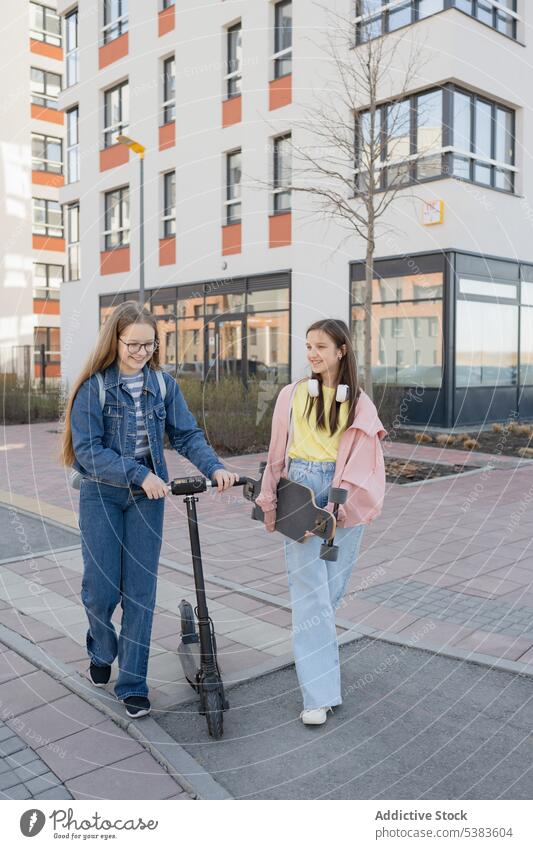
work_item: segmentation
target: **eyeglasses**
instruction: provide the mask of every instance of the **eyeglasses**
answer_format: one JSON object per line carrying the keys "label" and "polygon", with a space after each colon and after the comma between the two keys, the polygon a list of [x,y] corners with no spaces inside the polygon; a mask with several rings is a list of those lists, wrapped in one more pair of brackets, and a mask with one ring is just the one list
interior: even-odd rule
{"label": "eyeglasses", "polygon": [[147,343],[130,343],[126,342],[119,337],[119,338],[127,348],[129,354],[137,354],[144,348],[147,355],[150,355],[158,348],[159,344],[157,340]]}

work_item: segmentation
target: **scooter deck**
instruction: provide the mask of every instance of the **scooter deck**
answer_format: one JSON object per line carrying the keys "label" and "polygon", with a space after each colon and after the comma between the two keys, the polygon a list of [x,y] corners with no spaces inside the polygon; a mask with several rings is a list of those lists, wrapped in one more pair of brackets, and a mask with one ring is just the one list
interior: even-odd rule
{"label": "scooter deck", "polygon": [[[316,504],[314,492],[311,488],[283,477],[279,481],[277,492],[277,502],[275,530],[294,540],[302,542],[305,538],[306,532],[310,532],[323,539],[328,541],[334,538],[336,530],[336,519],[332,513]],[[243,488],[245,497],[255,502],[261,488],[261,480],[251,482]],[[264,511],[255,503],[251,514],[253,519],[264,522]]]}

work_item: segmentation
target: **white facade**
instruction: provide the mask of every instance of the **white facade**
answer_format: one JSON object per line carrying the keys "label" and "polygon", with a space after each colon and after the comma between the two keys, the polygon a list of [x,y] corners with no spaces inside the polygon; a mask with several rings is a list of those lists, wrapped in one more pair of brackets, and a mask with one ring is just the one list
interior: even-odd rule
{"label": "white facade", "polygon": [[[350,320],[349,262],[365,258],[364,243],[323,218],[308,194],[292,193],[292,244],[269,248],[269,216],[272,211],[272,194],[261,183],[272,179],[271,138],[291,130],[295,146],[306,146],[305,132],[296,124],[304,117],[301,109],[323,94],[329,71],[326,57],[319,47],[329,20],[319,5],[293,1],[292,103],[269,111],[269,81],[273,78],[274,4],[268,0],[209,0],[196,7],[175,8],[175,28],[159,37],[160,0],[129,4],[128,54],[100,70],[98,55],[102,41],[102,2],[79,0],[80,83],[62,92],[60,103],[64,109],[80,105],[80,180],[60,191],[63,203],[80,202],[82,280],[64,283],[61,305],[63,338],[81,313],[82,321],[75,346],[63,352],[63,378],[72,381],[94,341],[99,325],[99,296],[137,289],[139,277],[139,165],[134,153],[125,164],[101,172],[99,163],[104,123],[103,91],[128,78],[130,91],[129,135],[145,145],[145,213],[146,289],[151,289],[285,271],[291,271],[291,368],[293,380],[305,372],[305,327],[317,318],[332,316]],[[517,40],[509,38],[453,7],[411,25],[406,34],[418,44],[422,67],[410,94],[450,82],[514,110],[516,119],[516,182],[514,194],[451,178],[439,179],[408,188],[391,209],[385,224],[393,224],[397,232],[378,236],[376,258],[452,249],[533,263],[533,170],[526,144],[533,136],[533,103],[529,70],[533,49],[526,35],[526,4],[519,0]],[[125,185],[131,187],[131,270],[102,276],[104,192]],[[225,191],[225,152],[242,148],[242,247],[240,253],[222,256],[221,244]],[[222,102],[225,97],[226,28],[241,19],[243,36],[242,93],[242,120],[223,129],[221,120]],[[162,236],[162,173],[176,170],[176,264],[159,265],[159,241]],[[159,152],[158,138],[162,117],[162,61],[173,53],[176,58],[176,145]],[[443,224],[423,225],[424,203],[437,200],[444,201]],[[352,6],[351,0],[330,0],[329,9],[347,16]],[[67,12],[76,5],[59,0],[59,12]],[[383,97],[394,95],[394,78]]]}

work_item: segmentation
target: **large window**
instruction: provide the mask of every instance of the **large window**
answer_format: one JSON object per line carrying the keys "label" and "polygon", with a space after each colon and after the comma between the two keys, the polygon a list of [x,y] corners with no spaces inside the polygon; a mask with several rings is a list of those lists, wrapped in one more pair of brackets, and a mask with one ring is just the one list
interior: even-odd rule
{"label": "large window", "polygon": [[60,299],[60,288],[63,281],[63,266],[50,264],[38,263],[33,263],[33,297],[37,299],[56,300]]}
{"label": "large window", "polygon": [[57,102],[58,96],[61,90],[61,75],[33,67],[31,69],[31,103],[49,108],[57,109]]}
{"label": "large window", "polygon": [[276,3],[274,9],[274,78],[277,79],[292,72],[292,4],[291,0],[281,0],[281,2]]}
{"label": "large window", "polygon": [[78,181],[80,177],[79,168],[79,110],[77,106],[66,112],[66,133],[67,155],[67,180],[69,184]]}
{"label": "large window", "polygon": [[129,194],[129,189],[127,186],[116,189],[105,194],[105,228],[104,235],[105,249],[108,250],[129,245],[130,229]]}
{"label": "large window", "polygon": [[163,124],[175,121],[175,87],[176,83],[175,76],[175,57],[171,56],[163,62]]}
{"label": "large window", "polygon": [[68,14],[65,19],[66,49],[66,87],[76,84],[79,80],[78,19],[78,8]]}
{"label": "large window", "polygon": [[518,367],[518,284],[460,277],[458,285],[456,324],[456,387],[494,386],[516,386]]}
{"label": "large window", "polygon": [[[433,89],[397,102],[378,106],[373,114],[367,109],[356,114],[356,164],[355,191],[363,191],[367,188],[372,161],[377,190],[448,176],[452,176],[509,192],[514,192],[515,158],[514,112],[501,105],[449,84],[437,89]],[[449,125],[445,120],[444,115],[450,115]]]}
{"label": "large window", "polygon": [[104,4],[104,17],[103,36],[104,44],[109,42],[117,38],[128,30],[128,0],[103,0]]}
{"label": "large window", "polygon": [[116,143],[116,136],[121,133],[125,133],[129,127],[129,86],[127,81],[126,81],[104,92],[104,147],[108,147]]}
{"label": "large window", "polygon": [[36,327],[34,330],[34,345],[35,361],[38,366],[41,361],[41,352],[44,348],[44,360],[46,365],[59,365],[60,361],[60,328],[56,327]]}
{"label": "large window", "polygon": [[237,150],[226,155],[226,199],[225,203],[226,209],[226,224],[236,223],[241,220],[241,151]]}
{"label": "large window", "polygon": [[79,223],[80,210],[79,203],[68,204],[66,208],[67,238],[67,279],[70,281],[75,280],[79,280],[81,275],[80,266],[80,230]]}
{"label": "large window", "polygon": [[176,176],[174,170],[163,175],[163,236],[167,238],[176,235],[176,213],[175,184]]}
{"label": "large window", "polygon": [[32,198],[32,234],[63,238],[63,223],[61,206],[57,201],[38,198]]}
{"label": "large window", "polygon": [[291,135],[288,134],[283,136],[275,138],[273,146],[273,206],[274,212],[285,212],[291,209],[291,192],[289,187],[291,183]]}
{"label": "large window", "polygon": [[227,71],[226,75],[227,97],[230,98],[241,94],[242,72],[242,26],[240,22],[227,29]]}
{"label": "large window", "polygon": [[30,34],[31,38],[37,40],[56,46],[61,46],[61,21],[55,9],[34,2],[30,2]]}
{"label": "large window", "polygon": [[34,133],[32,135],[32,170],[37,171],[45,171],[50,173],[61,174],[63,170],[62,159],[62,140],[56,137]]}
{"label": "large window", "polygon": [[360,44],[413,23],[434,14],[454,7],[477,19],[481,22],[512,38],[516,38],[516,0],[407,0],[403,2],[387,0],[356,0],[356,44]]}
{"label": "large window", "polygon": [[522,281],[521,286],[521,311],[520,334],[520,386],[533,385],[533,282],[527,281]]}
{"label": "large window", "polygon": [[[442,316],[443,274],[441,270],[391,277],[375,277],[372,288],[372,373],[375,384],[414,385],[428,387],[439,387],[442,382]],[[361,265],[356,268],[356,278],[352,284],[352,329],[357,360],[361,365],[364,361],[364,299],[366,285],[363,278],[365,266]]]}

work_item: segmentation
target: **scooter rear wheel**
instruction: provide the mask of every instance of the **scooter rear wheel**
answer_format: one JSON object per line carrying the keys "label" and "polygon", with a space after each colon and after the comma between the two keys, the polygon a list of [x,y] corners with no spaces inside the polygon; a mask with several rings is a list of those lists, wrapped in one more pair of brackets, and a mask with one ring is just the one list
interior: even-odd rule
{"label": "scooter rear wheel", "polygon": [[224,706],[222,694],[217,690],[207,690],[204,694],[204,701],[205,713],[209,734],[216,739],[220,739],[223,734],[223,714]]}

